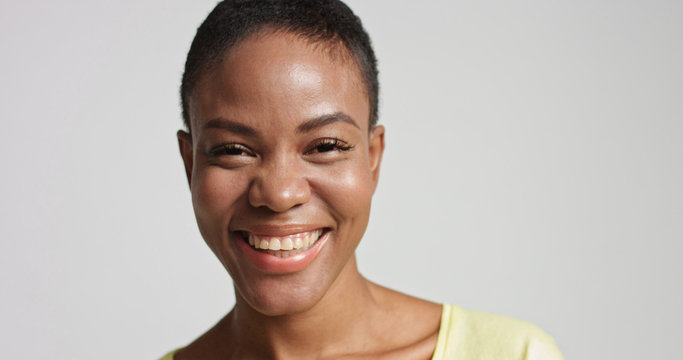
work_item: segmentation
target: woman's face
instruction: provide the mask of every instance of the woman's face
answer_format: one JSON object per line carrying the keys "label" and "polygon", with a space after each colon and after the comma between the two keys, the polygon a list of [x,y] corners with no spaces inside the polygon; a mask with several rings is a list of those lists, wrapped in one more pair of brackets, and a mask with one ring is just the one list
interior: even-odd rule
{"label": "woman's face", "polygon": [[369,102],[358,70],[352,60],[339,54],[333,56],[323,44],[313,44],[288,32],[249,37],[233,48],[222,62],[206,72],[198,83],[190,103],[192,134],[179,133],[181,151],[190,181],[194,209],[200,230],[206,242],[231,275],[239,297],[260,312],[269,315],[296,313],[310,308],[324,296],[337,280],[355,272],[354,251],[366,228],[372,195],[376,186],[383,147],[383,127],[368,131]]}

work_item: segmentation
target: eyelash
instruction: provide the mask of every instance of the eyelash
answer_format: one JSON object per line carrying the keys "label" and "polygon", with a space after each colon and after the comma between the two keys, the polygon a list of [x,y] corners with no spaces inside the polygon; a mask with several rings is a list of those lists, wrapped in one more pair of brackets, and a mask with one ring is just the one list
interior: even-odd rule
{"label": "eyelash", "polygon": [[311,153],[315,152],[320,153],[324,153],[332,151],[350,151],[354,147],[340,139],[336,138],[325,138],[317,141],[307,153]]}
{"label": "eyelash", "polygon": [[[333,151],[339,151],[344,152],[353,149],[353,146],[337,138],[324,138],[315,142],[311,148],[305,154],[320,153],[325,153]],[[237,156],[245,154],[249,156],[253,156],[252,152],[246,147],[240,144],[234,143],[226,143],[213,148],[206,154],[212,157],[216,157],[226,155],[233,156]]]}
{"label": "eyelash", "polygon": [[[208,154],[210,156],[232,155],[235,156],[244,154],[251,155],[251,153],[248,148],[247,148],[242,145],[234,143],[228,143],[226,144],[222,144],[210,150]],[[241,153],[233,153],[237,151]]]}

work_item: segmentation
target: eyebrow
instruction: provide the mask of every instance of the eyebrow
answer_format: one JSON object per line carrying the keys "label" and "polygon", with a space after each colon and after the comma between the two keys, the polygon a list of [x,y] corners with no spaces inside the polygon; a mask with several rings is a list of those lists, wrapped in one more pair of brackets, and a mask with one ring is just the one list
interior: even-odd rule
{"label": "eyebrow", "polygon": [[356,122],[348,115],[342,112],[338,112],[336,113],[323,115],[306,121],[298,126],[297,127],[296,132],[302,133],[309,132],[317,128],[333,123],[338,122],[342,122],[350,124],[359,129],[361,129]]}
{"label": "eyebrow", "polygon": [[[327,114],[310,119],[297,126],[296,132],[301,133],[305,133],[332,123],[339,122],[347,123],[359,129],[360,128],[353,118],[342,112],[338,112],[331,114]],[[240,135],[251,137],[258,137],[258,131],[250,126],[225,118],[218,117],[209,121],[202,127],[205,129],[213,128],[214,129],[222,129]]]}
{"label": "eyebrow", "polygon": [[224,118],[216,118],[207,122],[203,127],[205,129],[212,128],[219,129],[223,129],[239,135],[243,135],[249,137],[257,137],[257,131],[253,128],[247,125],[234,121]]}

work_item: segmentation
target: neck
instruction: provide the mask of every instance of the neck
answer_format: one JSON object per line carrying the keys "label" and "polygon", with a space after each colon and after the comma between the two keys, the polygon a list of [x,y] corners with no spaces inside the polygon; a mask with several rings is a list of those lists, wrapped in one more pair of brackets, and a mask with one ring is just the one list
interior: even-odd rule
{"label": "neck", "polygon": [[[236,305],[230,315],[225,318],[233,349],[238,357],[291,358],[311,357],[311,355],[338,354],[348,350],[351,344],[364,344],[372,327],[371,315],[378,306],[371,290],[371,284],[358,272],[354,256],[345,267],[321,300],[309,309],[300,313],[277,316],[268,316],[258,312],[250,306],[236,293]],[[340,339],[345,339],[340,347]]]}

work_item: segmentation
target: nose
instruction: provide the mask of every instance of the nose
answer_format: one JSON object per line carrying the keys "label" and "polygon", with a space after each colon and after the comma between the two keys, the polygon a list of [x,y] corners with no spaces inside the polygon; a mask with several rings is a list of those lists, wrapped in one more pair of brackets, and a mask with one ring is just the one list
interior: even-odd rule
{"label": "nose", "polygon": [[290,160],[281,158],[262,165],[254,179],[251,182],[248,196],[251,206],[257,208],[262,207],[267,208],[275,212],[283,212],[297,206],[309,202],[311,195],[310,185],[307,180],[304,171],[297,165],[296,160]]}

